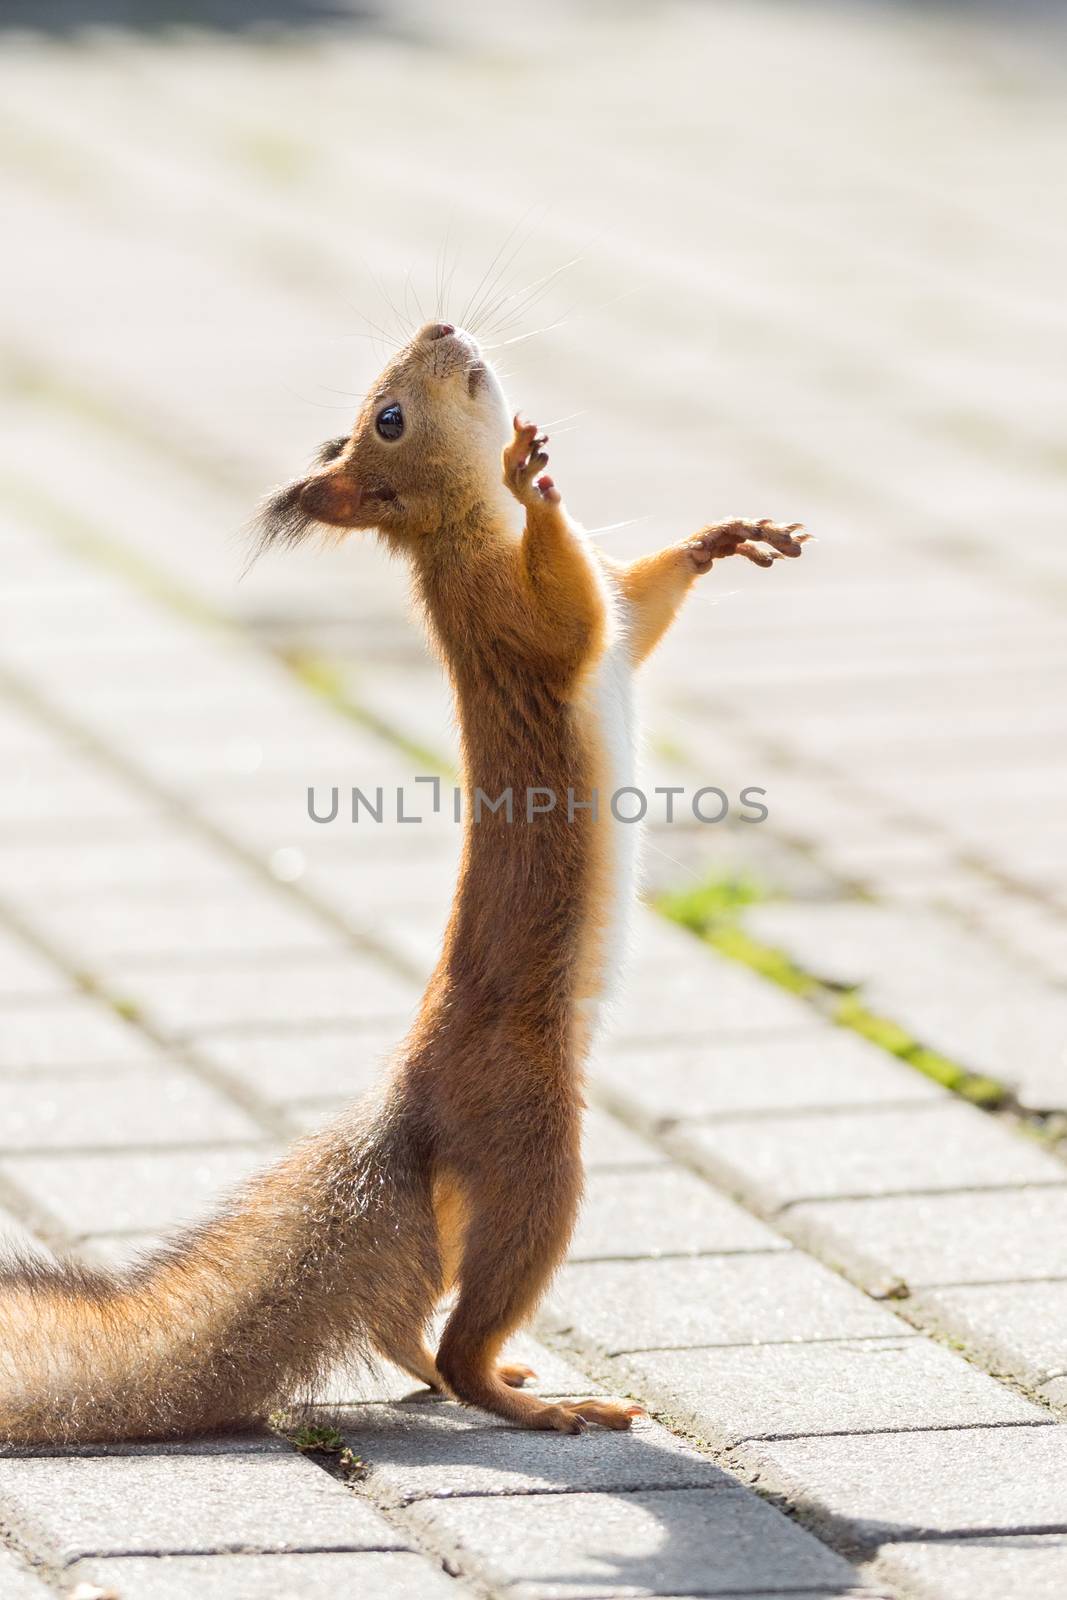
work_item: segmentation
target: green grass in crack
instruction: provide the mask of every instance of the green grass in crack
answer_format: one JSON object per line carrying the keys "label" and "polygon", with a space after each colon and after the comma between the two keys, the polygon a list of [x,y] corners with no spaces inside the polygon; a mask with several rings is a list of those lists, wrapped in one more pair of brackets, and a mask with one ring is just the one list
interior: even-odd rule
{"label": "green grass in crack", "polygon": [[987,1109],[996,1109],[1009,1101],[1010,1096],[1006,1086],[989,1076],[973,1072],[939,1053],[924,1046],[896,1023],[869,1010],[855,991],[838,998],[831,1014],[835,1022],[856,1032],[905,1062],[929,1078],[974,1104]]}
{"label": "green grass in crack", "polygon": [[753,878],[746,875],[728,875],[709,879],[695,887],[666,893],[658,899],[657,908],[670,918],[704,937],[721,920],[733,916],[745,907],[762,902],[769,897],[767,889]]}
{"label": "green grass in crack", "polygon": [[845,991],[799,966],[787,953],[752,937],[741,924],[744,909],[770,897],[767,890],[749,877],[726,876],[709,879],[696,887],[661,895],[654,903],[660,913],[688,929],[725,956],[752,969],[784,989],[803,998],[833,1022],[865,1038],[955,1094],[984,1109],[995,1110],[1011,1102],[1007,1087],[990,1076],[974,1072],[924,1045],[899,1024],[868,1009],[859,990]]}
{"label": "green grass in crack", "polygon": [[740,914],[748,907],[771,897],[766,887],[749,875],[726,875],[708,879],[698,886],[662,895],[655,903],[661,913],[693,932],[729,958],[741,962],[791,992],[805,996],[820,988],[817,981],[794,964],[785,953],[752,937],[740,925]]}
{"label": "green grass in crack", "polygon": [[344,1481],[352,1482],[365,1474],[365,1464],[344,1441],[342,1434],[333,1426],[306,1423],[295,1427],[285,1413],[276,1413],[268,1420],[272,1429],[286,1439],[300,1453],[332,1458],[337,1473]]}

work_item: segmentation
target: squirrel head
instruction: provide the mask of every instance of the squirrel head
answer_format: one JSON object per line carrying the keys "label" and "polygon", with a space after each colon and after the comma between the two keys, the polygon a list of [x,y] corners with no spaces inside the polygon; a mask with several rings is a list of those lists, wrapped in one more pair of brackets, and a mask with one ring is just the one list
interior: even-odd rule
{"label": "squirrel head", "polygon": [[401,548],[469,518],[481,503],[496,498],[502,449],[510,436],[509,412],[499,383],[472,336],[447,322],[426,324],[383,370],[348,436],[326,442],[319,451],[314,472],[274,493],[261,507],[258,519],[264,545],[299,542],[317,523],[344,530],[375,529]]}

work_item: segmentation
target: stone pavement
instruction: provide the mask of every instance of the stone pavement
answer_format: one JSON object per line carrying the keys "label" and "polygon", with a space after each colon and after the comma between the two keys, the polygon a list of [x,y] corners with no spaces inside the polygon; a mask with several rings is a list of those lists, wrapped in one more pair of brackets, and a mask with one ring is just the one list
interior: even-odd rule
{"label": "stone pavement", "polygon": [[346,424],[395,327],[445,295],[450,316],[510,294],[490,317],[503,360],[516,401],[553,431],[553,467],[573,508],[621,555],[733,512],[803,517],[821,541],[789,571],[717,573],[649,670],[646,783],[765,788],[768,821],[653,825],[631,978],[591,1079],[587,1202],[573,1250],[535,1332],[514,1342],[549,1394],[634,1394],[652,1413],[630,1436],[528,1437],[445,1403],[410,1398],[397,1374],[335,1378],[328,1412],[361,1468],[271,1435],[0,1458],[0,1597],[68,1594],[81,1582],[131,1596],[309,1597],[334,1584],[374,1597],[879,1596],[907,1600],[1042,1600],[1067,1593],[1067,1052],[1067,716],[1064,227],[1055,206],[1067,139],[1056,14],[868,6],[487,7],[399,5],[338,22],[328,4],[99,5],[44,2],[0,38],[0,188],[6,232],[0,447],[0,1208],[21,1247],[123,1262],[370,1083],[431,965],[455,866],[452,826],[311,822],[306,788],[408,785],[453,759],[444,692],[406,614],[401,576],[368,541],[243,566],[241,525],[256,497]]}

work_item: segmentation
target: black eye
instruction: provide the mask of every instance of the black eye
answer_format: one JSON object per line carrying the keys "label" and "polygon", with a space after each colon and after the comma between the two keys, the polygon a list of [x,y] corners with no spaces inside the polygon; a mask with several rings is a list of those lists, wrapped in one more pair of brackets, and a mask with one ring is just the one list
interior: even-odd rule
{"label": "black eye", "polygon": [[392,404],[383,409],[377,416],[375,425],[378,433],[384,440],[395,441],[401,437],[404,431],[404,419],[400,405]]}

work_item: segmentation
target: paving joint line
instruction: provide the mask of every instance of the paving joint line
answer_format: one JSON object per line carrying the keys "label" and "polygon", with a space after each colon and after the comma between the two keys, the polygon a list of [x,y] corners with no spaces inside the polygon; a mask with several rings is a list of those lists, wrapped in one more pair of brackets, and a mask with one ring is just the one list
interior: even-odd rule
{"label": "paving joint line", "polygon": [[200,1058],[179,1035],[170,1035],[154,1025],[137,1006],[131,1007],[101,978],[71,966],[62,949],[0,899],[0,926],[5,925],[25,943],[70,977],[80,995],[99,1001],[127,1025],[145,1037],[156,1048],[151,1054],[161,1053],[169,1065],[184,1068],[193,1078],[222,1095],[261,1125],[265,1136],[278,1137],[286,1131],[281,1119],[269,1101],[259,1095],[236,1074]]}

